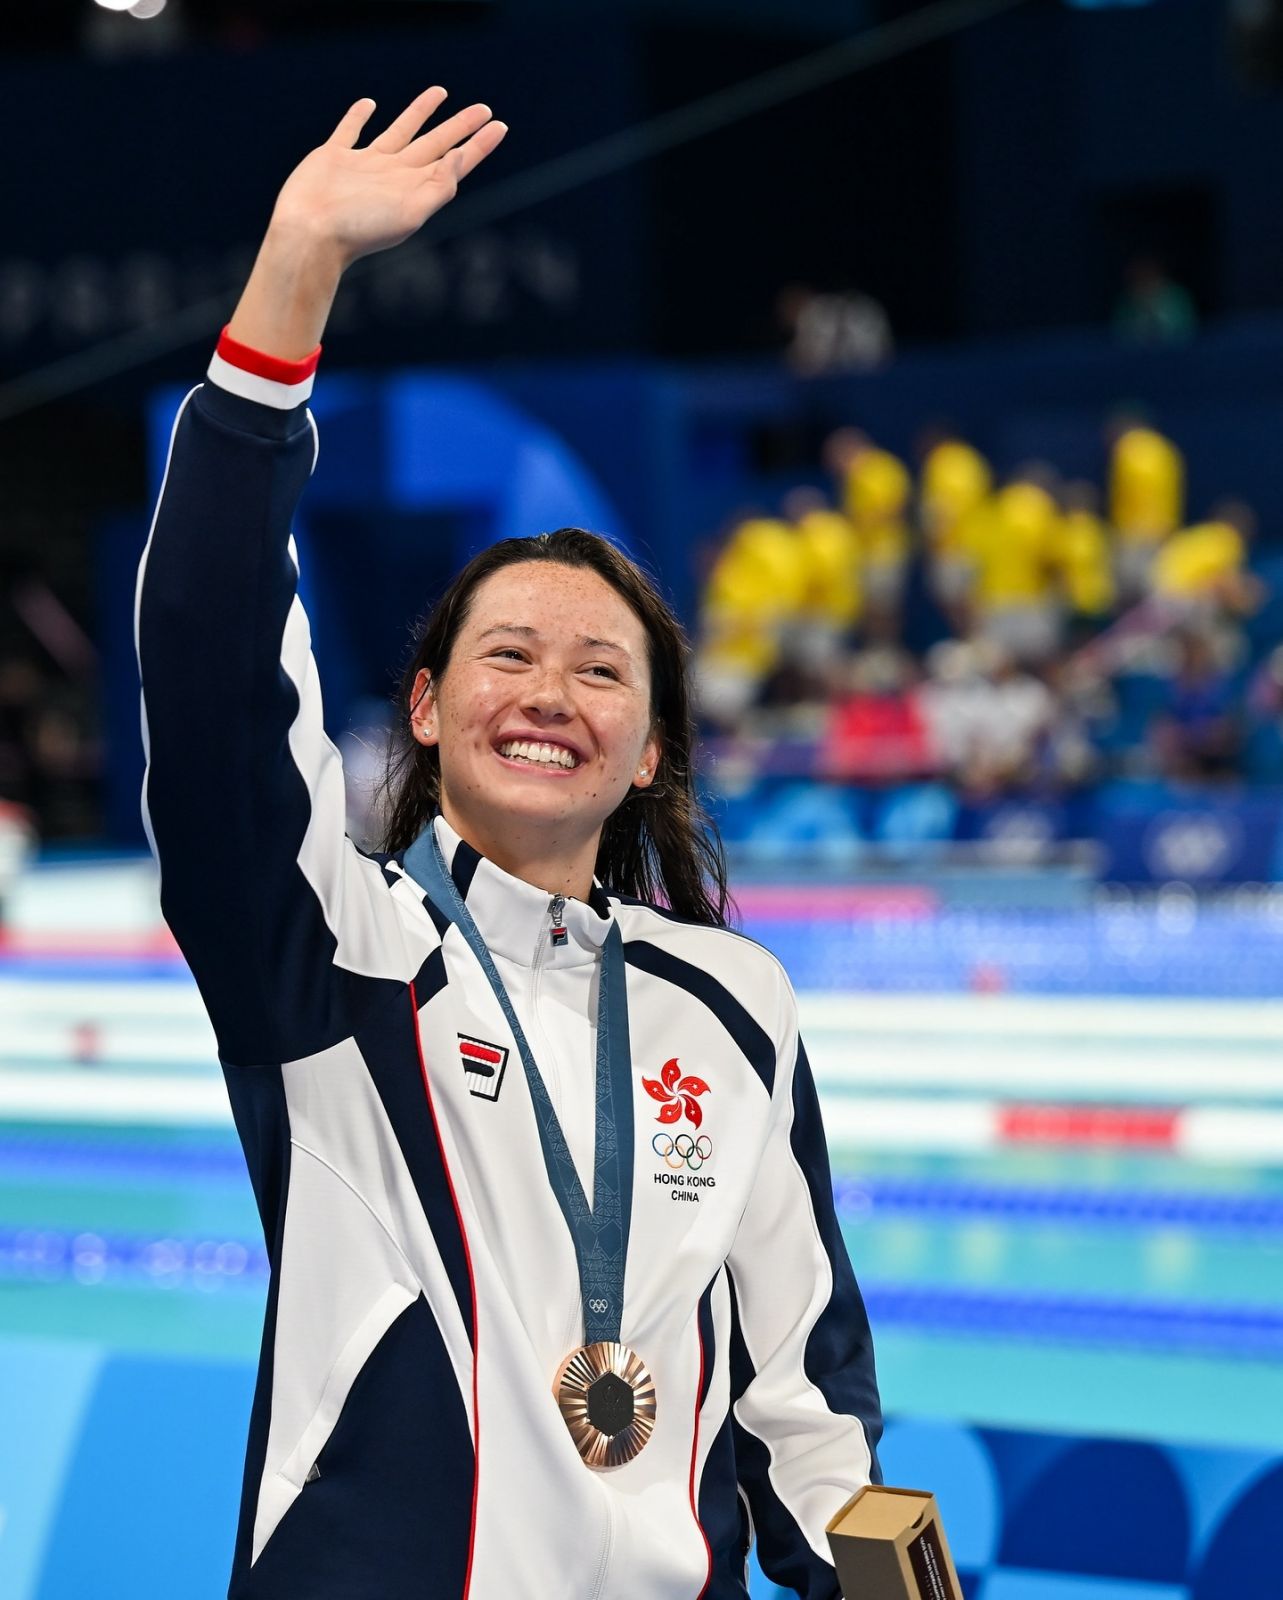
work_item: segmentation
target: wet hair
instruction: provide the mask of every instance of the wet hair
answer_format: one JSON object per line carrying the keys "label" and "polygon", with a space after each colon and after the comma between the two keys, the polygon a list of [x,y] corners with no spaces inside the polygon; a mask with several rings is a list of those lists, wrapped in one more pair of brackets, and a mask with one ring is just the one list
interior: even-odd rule
{"label": "wet hair", "polygon": [[407,849],[441,807],[439,749],[415,741],[409,728],[414,681],[424,668],[435,685],[442,680],[478,587],[493,573],[512,565],[535,562],[590,569],[611,586],[637,615],[646,633],[650,671],[652,727],[662,746],[656,776],[647,788],[632,788],[603,825],[594,872],[609,891],[666,907],[684,919],[717,927],[728,926],[731,911],[725,854],[718,832],[697,798],[693,772],[694,725],[689,678],[690,647],[680,624],[648,575],[606,538],[575,526],[548,533],[500,541],[477,554],[453,579],[421,625],[399,687],[385,773],[377,791],[386,821],[379,848],[391,854]]}

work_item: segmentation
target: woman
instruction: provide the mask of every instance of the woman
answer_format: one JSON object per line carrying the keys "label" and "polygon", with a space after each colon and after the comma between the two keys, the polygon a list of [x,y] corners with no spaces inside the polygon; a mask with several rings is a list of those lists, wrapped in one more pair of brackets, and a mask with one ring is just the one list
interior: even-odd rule
{"label": "woman", "polygon": [[725,929],[720,856],[694,826],[684,654],[677,627],[644,576],[603,540],[576,530],[496,547],[468,566],[433,614],[408,680],[405,757],[393,774],[389,854],[364,855],[345,838],[341,765],[326,739],[289,525],[316,453],[307,400],[325,318],[344,267],[415,232],[507,131],[478,105],[420,133],[445,94],[429,89],[364,149],[355,146],[373,104],[360,101],[285,183],[247,288],[202,385],[183,402],[140,582],[138,633],[149,763],[144,799],[167,914],[209,1007],[273,1265],[230,1592],[234,1600],[380,1600],[741,1596],[751,1533],[768,1573],[808,1597],[837,1596],[824,1524],[875,1468],[878,1408],[868,1327],[834,1216],[823,1137],[787,978],[769,953]]}

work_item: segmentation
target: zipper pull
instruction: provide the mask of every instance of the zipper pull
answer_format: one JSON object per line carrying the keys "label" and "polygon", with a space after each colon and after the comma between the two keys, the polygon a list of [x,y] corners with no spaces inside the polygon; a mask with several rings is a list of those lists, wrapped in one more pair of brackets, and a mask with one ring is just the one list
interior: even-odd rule
{"label": "zipper pull", "polygon": [[553,948],[559,948],[565,945],[568,939],[568,931],[563,925],[563,916],[566,899],[564,895],[557,894],[552,897],[549,909],[551,924],[550,938]]}

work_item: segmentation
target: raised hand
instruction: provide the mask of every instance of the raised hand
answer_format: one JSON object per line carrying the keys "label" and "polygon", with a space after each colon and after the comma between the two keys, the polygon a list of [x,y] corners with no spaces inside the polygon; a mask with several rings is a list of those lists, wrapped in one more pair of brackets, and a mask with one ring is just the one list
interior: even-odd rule
{"label": "raised hand", "polygon": [[360,257],[393,246],[408,238],[455,195],[458,184],[496,148],[508,130],[483,104],[470,105],[427,131],[420,131],[447,98],[445,89],[433,86],[415,98],[385,130],[362,148],[356,143],[375,109],[373,100],[359,99],[344,116],[326,142],[308,154],[281,187],[271,225],[335,250],[341,270]]}
{"label": "raised hand", "polygon": [[424,91],[366,146],[356,145],[376,106],[367,98],[353,104],[330,137],[301,161],[282,186],[251,276],[229,325],[230,336],[246,345],[292,360],[302,359],[319,342],[342,272],[358,258],[396,245],[412,235],[455,194],[458,184],[496,148],[509,130],[482,104],[471,105],[425,131],[424,125],[445,100],[445,90],[437,86]]}

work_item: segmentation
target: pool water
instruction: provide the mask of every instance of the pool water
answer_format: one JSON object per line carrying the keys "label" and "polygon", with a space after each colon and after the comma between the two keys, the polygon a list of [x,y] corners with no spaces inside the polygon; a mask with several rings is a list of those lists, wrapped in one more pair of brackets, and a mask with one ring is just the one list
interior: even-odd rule
{"label": "pool water", "polygon": [[[939,1492],[970,1600],[1219,1599],[1220,1591],[1184,1578],[1201,1546],[1191,1531],[1182,1556],[1157,1553],[1139,1575],[1107,1566],[1032,1575],[1011,1555],[998,1513],[978,1507],[976,1484],[993,1478],[996,1504],[1016,1454],[1108,1440],[1179,1478],[1204,1545],[1227,1517],[1224,1486],[1254,1485],[1283,1452],[1283,1158],[1236,1159],[1204,1149],[1196,1160],[1151,1135],[1003,1143],[982,1118],[1013,1101],[1107,1099],[1140,1107],[1228,1109],[1266,1125],[1283,1104],[1275,1014],[1229,1000],[1186,1029],[1168,1001],[1132,1001],[1124,1014],[1085,1000],[994,1002],[956,997],[933,1023],[921,1000],[822,996],[810,1006],[815,1069],[829,1124],[835,1195],[846,1241],[870,1310],[889,1434],[883,1458],[889,1481],[912,1474]],[[49,1043],[62,1002],[47,992],[0,1054],[0,1343],[0,1594],[8,1600],[100,1600],[160,1592],[220,1600],[225,1584],[267,1278],[258,1218],[238,1144],[225,1116],[211,1114],[218,1083],[187,985],[163,962],[152,975],[135,969],[86,1059],[61,1058]],[[66,1098],[81,1094],[101,1111],[77,1122]],[[1091,1068],[1105,1058],[1110,1097]],[[755,1572],[755,1597],[775,1591]]]}

